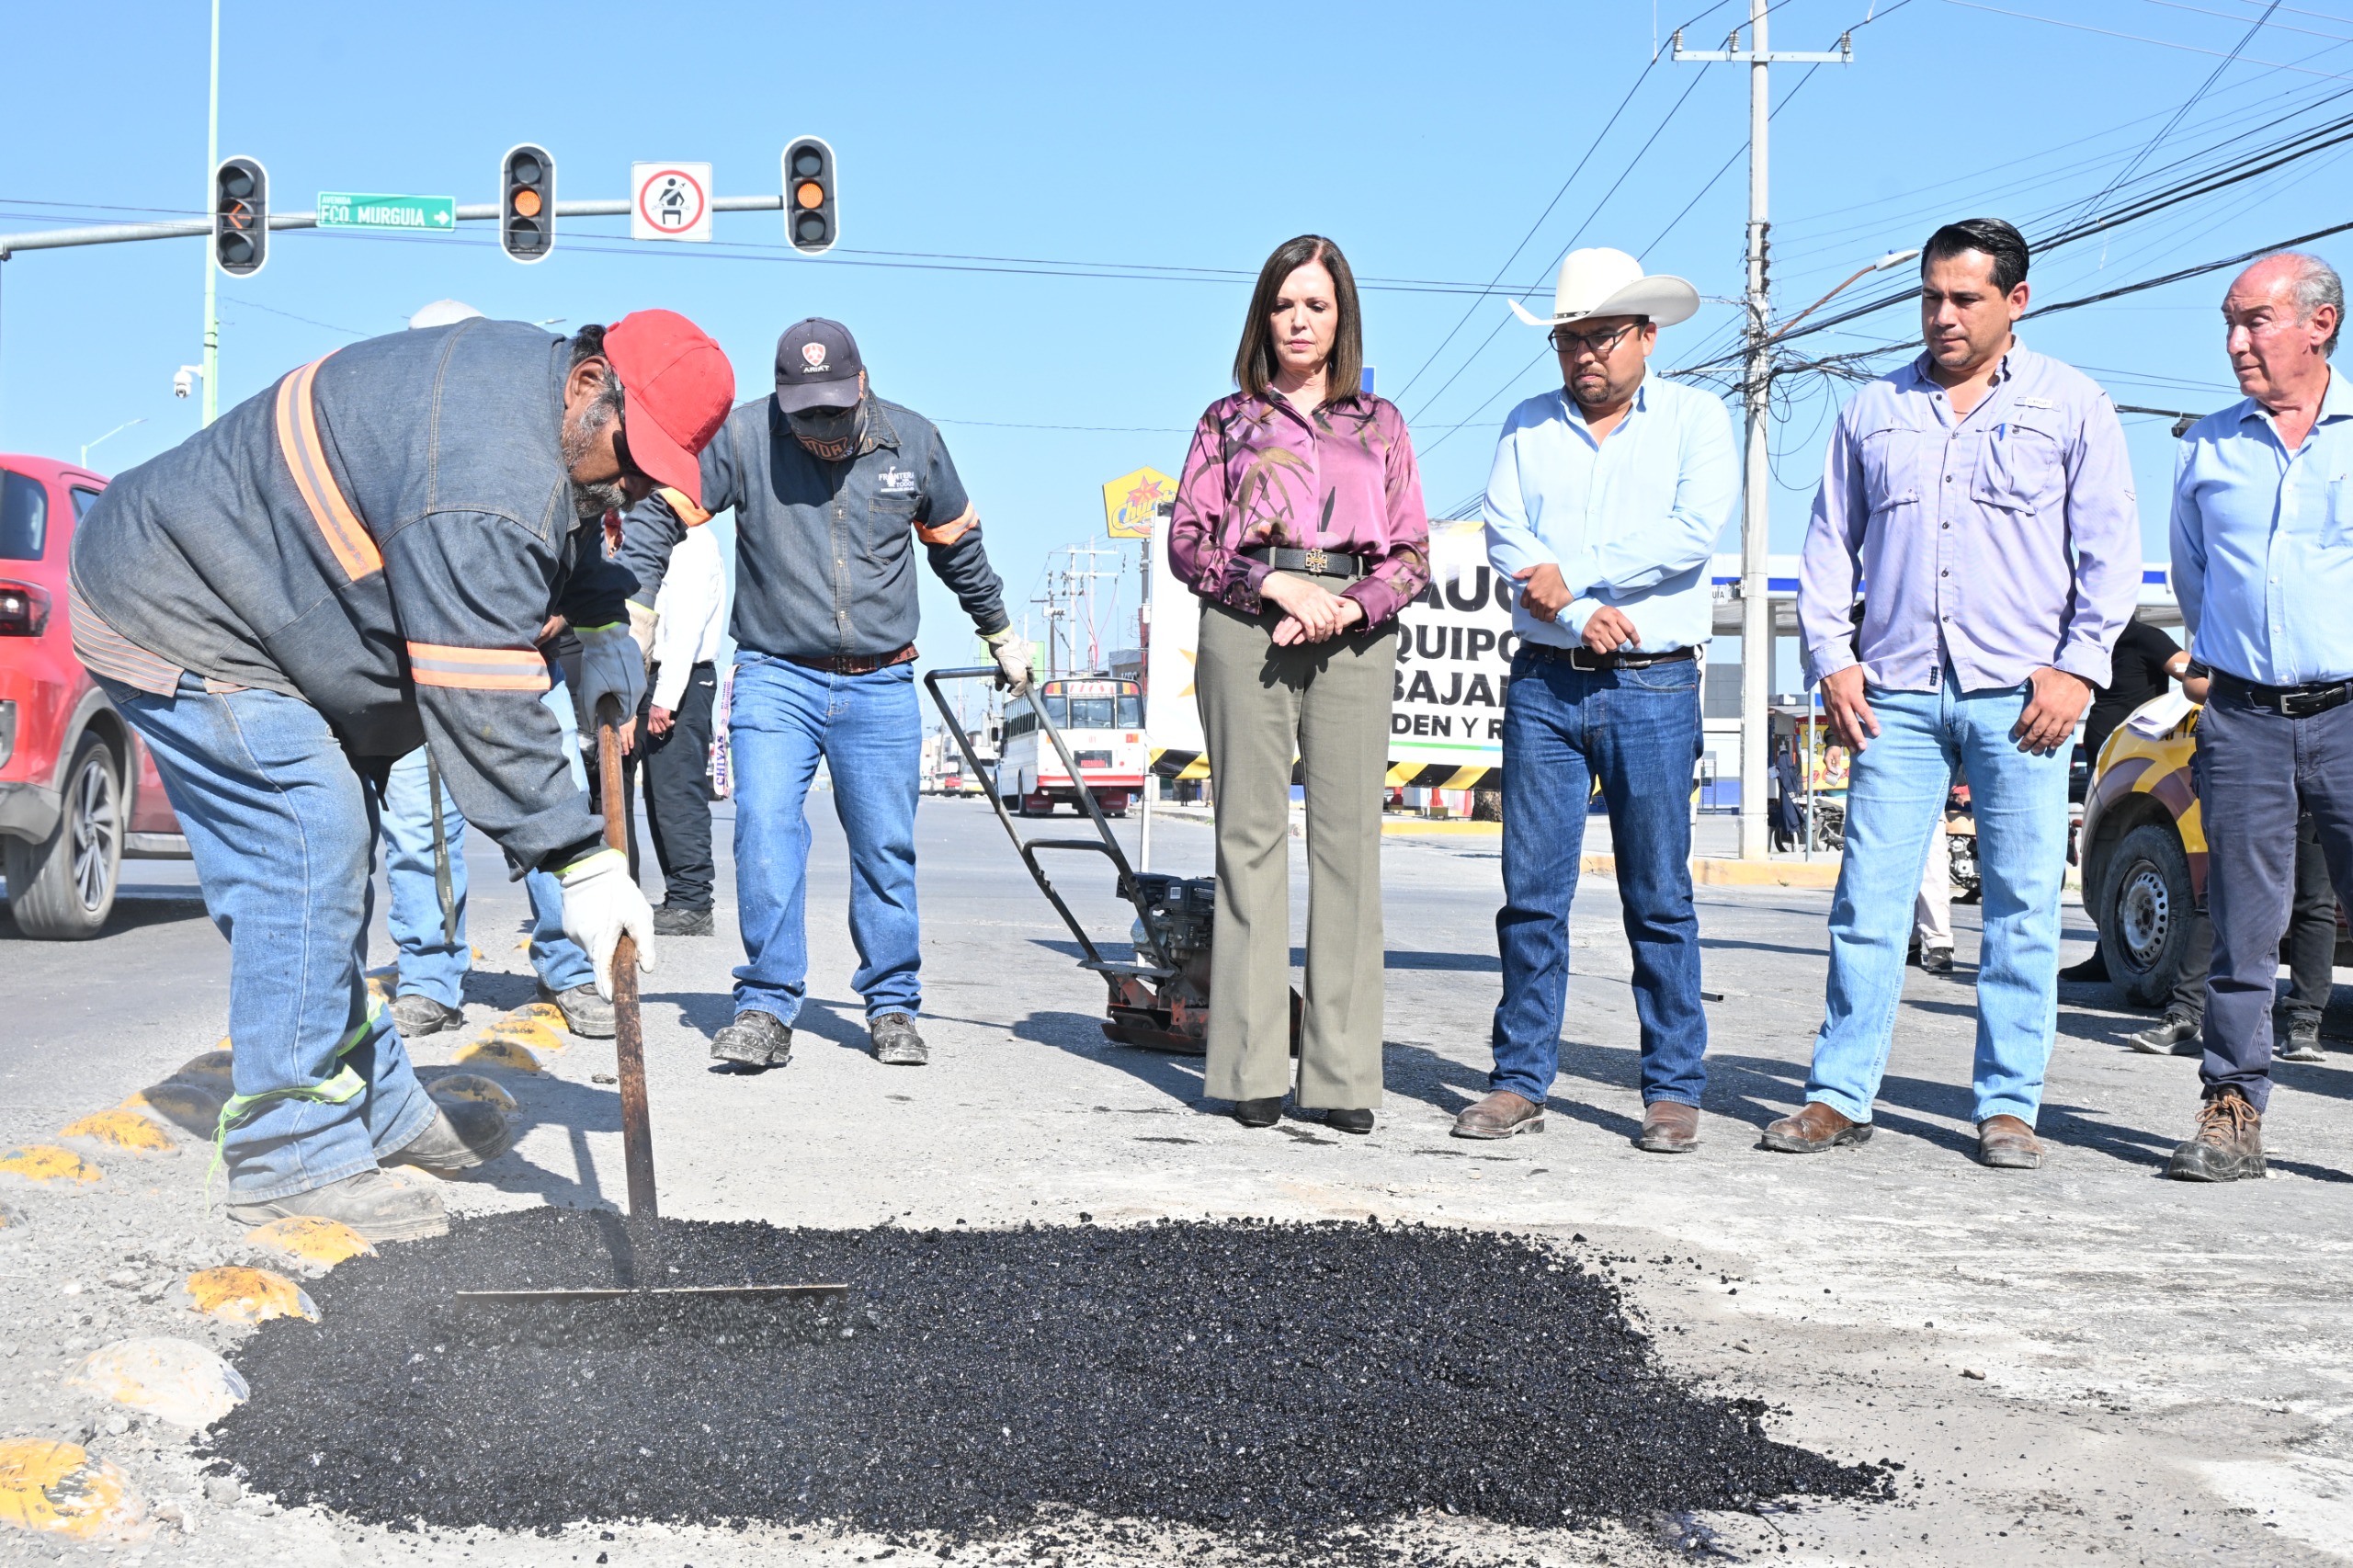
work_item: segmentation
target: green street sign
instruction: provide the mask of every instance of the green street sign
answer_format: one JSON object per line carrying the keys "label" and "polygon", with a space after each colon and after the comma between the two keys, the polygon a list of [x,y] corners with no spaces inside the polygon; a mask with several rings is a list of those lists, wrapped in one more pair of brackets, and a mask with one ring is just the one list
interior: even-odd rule
{"label": "green street sign", "polygon": [[323,192],[318,197],[316,222],[320,228],[344,227],[417,232],[454,232],[457,206],[452,197]]}

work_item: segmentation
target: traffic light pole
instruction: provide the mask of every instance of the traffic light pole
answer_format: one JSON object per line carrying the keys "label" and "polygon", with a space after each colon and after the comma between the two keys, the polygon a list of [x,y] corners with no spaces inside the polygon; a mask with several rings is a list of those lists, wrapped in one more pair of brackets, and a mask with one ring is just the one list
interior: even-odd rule
{"label": "traffic light pole", "polygon": [[1774,621],[1769,597],[1769,354],[1768,182],[1769,66],[1770,62],[1850,63],[1852,43],[1844,37],[1836,52],[1771,52],[1768,43],[1768,0],[1751,0],[1750,50],[1741,51],[1736,29],[1722,51],[1689,51],[1683,49],[1679,30],[1673,38],[1673,58],[1678,62],[1739,62],[1750,66],[1750,207],[1747,226],[1744,385],[1745,444],[1742,528],[1742,673],[1739,824],[1739,857],[1745,860],[1763,860],[1769,855],[1766,803],[1770,724],[1770,694],[1774,645]]}
{"label": "traffic light pole", "polygon": [[[19,252],[105,244],[210,235],[213,222],[208,218],[148,223],[91,226],[20,233],[0,233],[0,260]],[[559,201],[553,209],[558,217],[625,216],[632,210],[629,199]],[[715,212],[780,210],[785,204],[781,195],[715,198],[710,206]],[[317,228],[316,211],[288,213],[271,212],[267,221],[269,231]],[[454,211],[459,222],[494,222],[502,216],[498,203],[460,205]]]}
{"label": "traffic light pole", "polygon": [[[207,426],[216,419],[219,330],[217,308],[217,267],[209,247],[201,258],[204,271],[204,322],[202,364],[201,424]],[[212,0],[210,28],[208,153],[205,175],[207,209],[212,205],[211,183],[219,164],[218,137],[221,0]],[[207,219],[202,231],[210,233],[213,220]]]}

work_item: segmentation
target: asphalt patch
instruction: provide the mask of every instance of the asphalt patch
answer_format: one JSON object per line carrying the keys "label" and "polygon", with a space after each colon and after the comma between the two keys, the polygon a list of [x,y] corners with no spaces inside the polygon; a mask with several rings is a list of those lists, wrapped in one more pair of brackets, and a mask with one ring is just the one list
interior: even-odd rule
{"label": "asphalt patch", "polygon": [[[1884,1495],[1877,1467],[1844,1465],[1767,1436],[1760,1403],[1711,1396],[1670,1378],[1624,1317],[1615,1285],[1550,1245],[1505,1234],[1418,1226],[1171,1221],[1127,1229],[787,1231],[756,1223],[665,1223],[633,1245],[613,1216],[544,1209],[455,1221],[449,1235],[347,1263],[313,1287],[323,1319],[265,1324],[235,1357],[253,1398],[213,1430],[216,1459],[283,1505],[318,1505],[369,1523],[544,1530],[580,1521],[779,1521],[975,1540],[1076,1517],[1202,1527],[1240,1540],[1304,1543],[1434,1509],[1519,1526],[1560,1527],[1756,1506],[1769,1498]],[[765,1305],[713,1302],[675,1314],[639,1298],[613,1315],[453,1307],[455,1290],[841,1282],[848,1297]]]}

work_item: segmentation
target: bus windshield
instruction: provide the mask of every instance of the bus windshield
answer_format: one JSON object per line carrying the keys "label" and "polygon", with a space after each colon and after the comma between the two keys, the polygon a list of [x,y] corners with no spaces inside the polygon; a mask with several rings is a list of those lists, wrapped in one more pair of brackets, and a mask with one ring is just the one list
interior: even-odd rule
{"label": "bus windshield", "polygon": [[1069,698],[1051,693],[1044,698],[1049,718],[1061,729],[1140,728],[1142,722],[1142,698],[1132,693],[1113,698],[1108,696]]}

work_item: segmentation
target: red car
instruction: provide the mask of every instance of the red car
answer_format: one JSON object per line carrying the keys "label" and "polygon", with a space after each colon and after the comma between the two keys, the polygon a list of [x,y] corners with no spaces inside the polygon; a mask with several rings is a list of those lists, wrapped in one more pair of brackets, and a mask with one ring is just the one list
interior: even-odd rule
{"label": "red car", "polygon": [[188,851],[150,754],[74,655],[67,608],[68,565],[73,528],[105,487],[106,479],[77,467],[38,457],[0,454],[0,868],[6,870],[9,906],[18,928],[28,937],[73,940],[97,935],[113,908],[123,858],[187,858]]}

